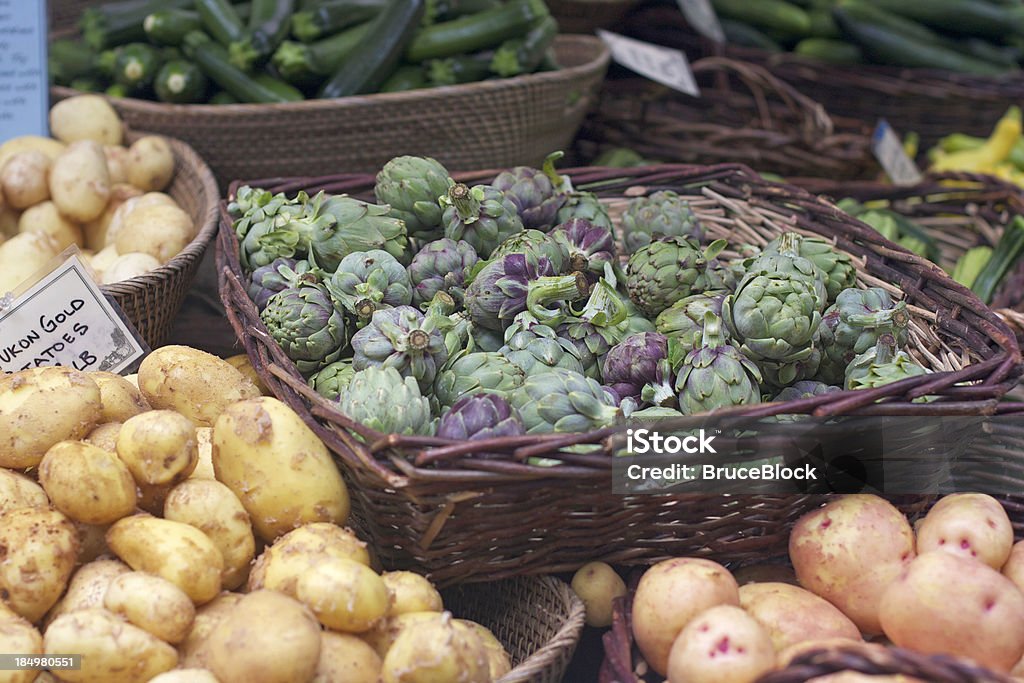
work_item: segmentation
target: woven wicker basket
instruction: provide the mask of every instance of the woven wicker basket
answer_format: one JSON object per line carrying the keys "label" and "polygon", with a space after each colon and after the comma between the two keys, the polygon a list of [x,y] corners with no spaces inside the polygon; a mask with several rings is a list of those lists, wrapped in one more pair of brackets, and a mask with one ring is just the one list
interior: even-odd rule
{"label": "woven wicker basket", "polygon": [[710,164],[729,162],[743,163],[758,171],[783,175],[818,176],[835,179],[872,177],[879,170],[870,150],[870,133],[858,121],[836,124],[822,105],[801,94],[760,66],[726,58],[710,57],[692,63],[692,69],[702,94],[696,99],[648,80],[632,77],[608,78],[603,85],[599,104],[587,118],[577,137],[577,151],[583,160],[592,160],[605,148],[623,147],[633,149],[645,157],[669,163]]}
{"label": "woven wicker basket", "polygon": [[[623,564],[652,562],[670,555],[715,553],[733,559],[757,556],[778,526],[787,524],[814,502],[808,496],[611,496],[611,429],[591,433],[530,436],[484,442],[452,443],[441,439],[380,434],[347,419],[309,388],[267,331],[246,294],[236,240],[224,204],[217,251],[222,297],[229,319],[252,362],[273,393],[298,412],[339,458],[353,496],[354,522],[376,541],[386,566],[416,567],[441,584],[572,570],[594,559]],[[577,187],[599,186],[616,216],[629,196],[668,187],[685,195],[710,234],[761,245],[788,229],[826,236],[858,260],[860,285],[881,286],[908,300],[913,318],[911,352],[936,373],[883,387],[790,402],[744,407],[740,413],[759,416],[782,413],[847,414],[975,414],[993,412],[998,398],[1015,384],[1021,358],[1015,337],[996,316],[934,266],[882,239],[876,231],[839,212],[834,206],[796,188],[768,183],[742,165],[711,167],[667,166],[636,169],[580,169],[567,171]],[[261,187],[291,193],[303,188],[372,197],[372,175],[253,182]],[[524,462],[531,456],[557,457],[565,464],[541,468]],[[476,459],[469,452],[483,448],[508,456],[500,459]],[[483,182],[493,177],[494,171],[460,175],[464,182]],[[594,444],[599,450],[582,454],[566,449],[581,444]],[[910,403],[925,394],[943,397],[931,403]],[[428,464],[443,459],[443,470]]]}
{"label": "woven wicker basket", "polygon": [[658,2],[648,5],[631,14],[624,32],[641,39],[682,49],[693,59],[714,55],[723,55],[765,66],[772,74],[785,81],[810,98],[826,104],[831,114],[860,120],[872,125],[880,118],[886,118],[900,134],[916,131],[920,136],[922,145],[930,146],[951,131],[986,137],[1009,105],[1024,99],[1024,80],[1018,76],[994,77],[977,76],[938,70],[902,68],[876,65],[831,65],[789,53],[775,54],[762,50],[731,45],[721,46],[700,37],[689,28],[675,4]]}
{"label": "woven wicker basket", "polygon": [[[588,109],[594,104],[609,61],[608,49],[593,36],[558,36],[554,47],[561,70],[463,85],[391,93],[281,104],[174,105],[128,98],[109,99],[123,119],[134,128],[160,133],[188,141],[209,164],[223,190],[234,179],[286,175],[376,171],[391,158],[405,154],[432,156],[452,168],[490,168],[498,165],[539,164],[551,150],[568,148]],[[78,93],[67,87],[52,87],[51,95],[54,102]]]}
{"label": "woven wicker basket", "polygon": [[462,585],[445,590],[443,596],[446,608],[458,617],[475,621],[489,628],[505,647],[513,662],[514,669],[494,683],[561,683],[580,638],[584,626],[585,610],[582,602],[565,582],[552,577],[523,577],[484,585],[478,584]]}
{"label": "woven wicker basket", "polygon": [[[206,250],[217,230],[219,192],[211,170],[189,145],[174,139],[168,139],[175,158],[175,171],[170,186],[165,190],[191,218],[199,233],[187,247],[164,265],[144,275],[101,287],[102,291],[116,301],[150,347],[155,348],[163,344],[169,335]],[[142,136],[139,131],[128,135],[129,142]]]}
{"label": "woven wicker basket", "polygon": [[551,12],[558,22],[560,30],[565,33],[592,33],[599,29],[612,27],[619,23],[636,4],[638,0],[546,0]]}

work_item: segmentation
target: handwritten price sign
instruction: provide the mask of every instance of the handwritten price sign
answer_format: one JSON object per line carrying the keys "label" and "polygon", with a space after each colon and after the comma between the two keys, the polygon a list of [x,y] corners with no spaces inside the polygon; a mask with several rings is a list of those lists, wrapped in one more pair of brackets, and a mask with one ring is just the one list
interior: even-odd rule
{"label": "handwritten price sign", "polygon": [[47,4],[45,0],[0,0],[0,142],[21,135],[46,135],[48,131],[48,101],[46,57],[47,37]]}
{"label": "handwritten price sign", "polygon": [[699,96],[700,92],[685,54],[678,50],[655,45],[616,34],[601,29],[598,33],[602,41],[609,47],[613,60],[631,70],[666,86],[690,95]]}

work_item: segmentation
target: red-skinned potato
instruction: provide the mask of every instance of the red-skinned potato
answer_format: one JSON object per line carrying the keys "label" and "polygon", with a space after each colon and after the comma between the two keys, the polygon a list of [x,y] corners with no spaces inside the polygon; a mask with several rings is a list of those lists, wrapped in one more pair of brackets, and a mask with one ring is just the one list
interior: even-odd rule
{"label": "red-skinned potato", "polygon": [[740,608],[729,605],[718,605],[699,614],[680,632],[671,649],[668,666],[668,683],[752,683],[775,667],[776,655],[769,634],[756,620]]}
{"label": "red-skinned potato", "polygon": [[1002,505],[994,497],[976,493],[965,493],[945,496],[936,503],[917,526],[917,554],[933,551],[943,551],[978,560],[997,570],[1003,567],[1009,557],[1014,539],[1013,527]]}
{"label": "red-skinned potato", "polygon": [[776,650],[780,651],[791,645],[810,640],[818,640],[828,638],[846,638],[860,641],[861,636],[855,624],[831,603],[802,588],[785,583],[766,582],[743,585],[739,590],[740,606],[762,625],[770,636]]}

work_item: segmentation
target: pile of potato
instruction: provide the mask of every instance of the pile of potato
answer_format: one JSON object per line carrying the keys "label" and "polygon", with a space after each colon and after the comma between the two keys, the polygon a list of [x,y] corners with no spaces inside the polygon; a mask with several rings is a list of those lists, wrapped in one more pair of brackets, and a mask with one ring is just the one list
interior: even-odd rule
{"label": "pile of potato", "polygon": [[478,624],[453,618],[430,582],[413,572],[377,572],[366,544],[343,526],[349,514],[349,494],[328,450],[292,409],[264,392],[244,355],[225,360],[185,346],[165,346],[150,353],[132,377],[47,366],[0,376],[0,653],[83,655],[81,670],[0,671],[1,682],[154,683],[416,683],[445,680],[487,683],[511,670],[510,659],[492,633]]}
{"label": "pile of potato", "polygon": [[[872,495],[845,495],[799,519],[790,536],[789,553],[792,568],[776,565],[748,567],[731,574],[725,567],[707,559],[679,558],[666,560],[647,569],[636,588],[631,615],[634,639],[649,667],[672,683],[750,683],[772,670],[786,666],[796,655],[816,647],[855,642],[867,652],[890,644],[927,654],[944,654],[970,659],[987,668],[1024,679],[1024,541],[1015,545],[1012,525],[1000,503],[989,495],[964,493],[945,496],[912,528],[906,517],[886,500]],[[588,616],[610,617],[611,598],[625,593],[625,587],[607,564],[578,573],[573,585],[588,607]],[[813,679],[817,681],[878,681],[882,679],[850,672]],[[907,676],[887,680],[916,681]]]}
{"label": "pile of potato", "polygon": [[160,136],[146,136],[125,147],[123,125],[114,109],[99,95],[80,95],[59,102],[50,109],[50,127],[53,138],[23,135],[0,144],[0,293],[10,291],[67,248],[75,244],[85,253],[101,284],[111,284],[149,272],[173,258],[194,239],[199,228],[165,191],[174,174],[175,160],[168,142]]}

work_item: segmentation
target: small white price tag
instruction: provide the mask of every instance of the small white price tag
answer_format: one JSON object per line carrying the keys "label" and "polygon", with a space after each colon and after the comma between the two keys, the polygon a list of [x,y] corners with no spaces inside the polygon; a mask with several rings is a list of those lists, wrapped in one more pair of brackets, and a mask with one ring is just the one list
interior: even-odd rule
{"label": "small white price tag", "polygon": [[699,96],[700,92],[685,54],[678,50],[648,43],[603,30],[598,30],[599,37],[609,47],[613,59],[620,64],[652,80],[689,95]]}
{"label": "small white price tag", "polygon": [[725,43],[725,37],[721,24],[709,0],[677,0],[680,8],[689,24],[700,34],[717,43]]}
{"label": "small white price tag", "polygon": [[919,183],[923,178],[921,173],[913,161],[906,153],[899,138],[885,119],[881,119],[877,125],[872,138],[872,150],[885,172],[895,185],[913,185]]}
{"label": "small white price tag", "polygon": [[47,5],[46,0],[0,0],[0,141],[23,135],[48,135]]}
{"label": "small white price tag", "polygon": [[119,373],[132,366],[147,350],[130,324],[121,318],[96,284],[77,254],[72,254],[53,270],[16,297],[8,296],[0,300],[0,370],[7,373],[42,366],[64,366],[82,370],[100,370]]}

